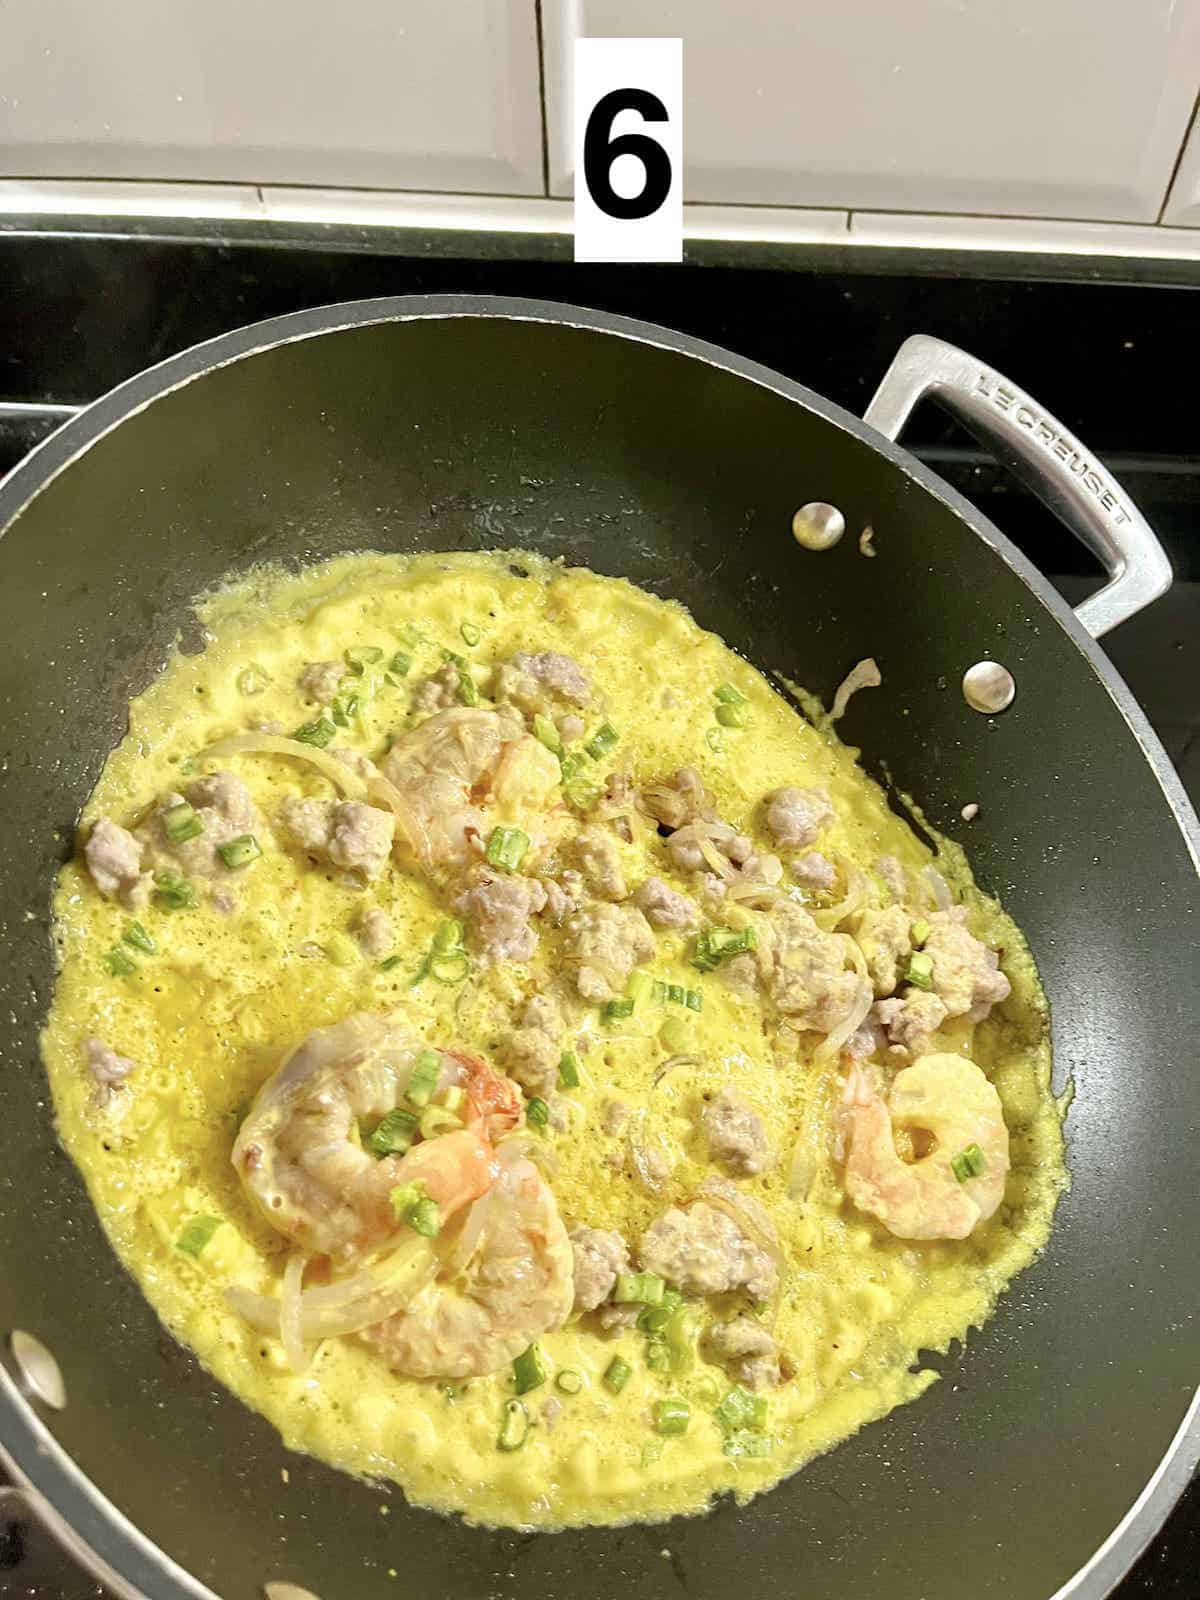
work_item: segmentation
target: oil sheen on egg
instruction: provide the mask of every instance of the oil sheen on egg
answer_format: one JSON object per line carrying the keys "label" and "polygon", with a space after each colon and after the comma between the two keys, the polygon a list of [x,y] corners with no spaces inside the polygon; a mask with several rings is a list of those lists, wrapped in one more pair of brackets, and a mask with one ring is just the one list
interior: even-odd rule
{"label": "oil sheen on egg", "polygon": [[[357,1010],[395,1009],[429,1043],[461,1043],[490,1057],[512,1025],[513,1007],[559,967],[562,934],[547,928],[529,966],[501,965],[463,985],[412,984],[445,909],[428,883],[393,868],[366,890],[303,862],[269,828],[285,796],[330,793],[318,774],[285,759],[246,756],[235,762],[264,819],[263,855],[236,878],[234,910],[148,908],[137,915],[155,944],[125,976],[109,972],[104,955],[121,942],[131,914],[96,894],[78,858],[63,866],[53,903],[60,972],[42,1044],[63,1143],[81,1170],[112,1244],[166,1326],[292,1446],[360,1476],[395,1480],[412,1502],[493,1525],[550,1526],[656,1519],[702,1510],[716,1494],[754,1495],[935,1382],[917,1352],[942,1351],[986,1318],[1004,1287],[1043,1247],[1066,1178],[1059,1111],[1051,1092],[1048,1017],[1032,956],[1012,920],[973,886],[963,855],[947,844],[938,859],[982,937],[1002,950],[1013,996],[976,1030],[961,1021],[944,1029],[942,1048],[967,1050],[998,1088],[1011,1136],[1012,1171],[1002,1207],[967,1240],[915,1246],[849,1205],[831,1156],[804,1203],[788,1196],[788,1167],[808,1089],[805,1059],[780,1067],[765,1043],[761,1012],[706,977],[702,1012],[682,1015],[688,1064],[653,1082],[670,1051],[642,1007],[621,1024],[584,1023],[584,1075],[565,1131],[547,1133],[558,1162],[551,1182],[563,1217],[633,1237],[711,1173],[695,1116],[705,1094],[732,1083],[761,1116],[779,1159],[744,1187],[770,1209],[787,1259],[782,1291],[770,1313],[791,1377],[768,1395],[769,1455],[731,1458],[713,1411],[730,1380],[702,1358],[678,1377],[649,1370],[636,1328],[607,1339],[575,1319],[540,1340],[550,1369],[580,1373],[579,1393],[559,1394],[552,1381],[525,1397],[534,1423],[521,1450],[497,1450],[502,1407],[513,1391],[509,1369],[459,1386],[398,1376],[352,1337],[324,1342],[304,1379],[289,1371],[278,1342],[252,1331],[225,1303],[230,1284],[276,1294],[286,1245],[249,1209],[229,1159],[239,1119],[258,1087],[298,1039]],[[917,872],[934,858],[836,738],[805,720],[758,673],[683,611],[622,582],[520,555],[367,556],[241,579],[199,606],[210,640],[202,655],[178,655],[129,709],[129,733],[110,757],[82,819],[138,817],[156,794],[181,787],[199,751],[254,721],[291,730],[310,716],[296,686],[304,667],[366,645],[409,654],[412,674],[361,705],[344,739],[376,757],[404,722],[412,680],[439,668],[448,649],[483,667],[518,650],[563,652],[587,666],[621,744],[613,762],[642,784],[687,765],[699,770],[722,815],[763,843],[759,799],[781,784],[826,787],[837,809],[827,843],[866,870],[883,854]],[[602,1105],[623,1100],[668,1148],[675,1166],[661,1195],[648,1194],[619,1158],[622,1137],[606,1133]],[[397,960],[328,958],[365,904],[382,907],[393,921]],[[99,1035],[138,1067],[104,1109],[83,1066],[83,1040]],[[684,934],[659,936],[653,976],[695,986]],[[692,1421],[684,1438],[659,1437],[650,1419],[665,1395],[689,1401]],[[724,727],[713,718],[714,689],[729,682],[747,699],[747,727]],[[181,1231],[198,1216],[220,1221],[199,1255],[178,1248]],[[629,1362],[633,1376],[617,1396],[601,1380],[615,1354]],[[664,868],[628,847],[630,880]]]}

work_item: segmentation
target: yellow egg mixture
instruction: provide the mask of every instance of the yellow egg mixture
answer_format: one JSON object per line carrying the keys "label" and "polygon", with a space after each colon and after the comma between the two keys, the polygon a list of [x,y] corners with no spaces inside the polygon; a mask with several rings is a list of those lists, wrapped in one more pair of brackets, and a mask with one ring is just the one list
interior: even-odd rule
{"label": "yellow egg mixture", "polygon": [[[833,1109],[819,1170],[800,1198],[790,1192],[791,1152],[815,1107],[834,1103],[841,1065],[813,1065],[814,1033],[785,1049],[765,1006],[692,964],[694,933],[659,930],[648,976],[701,993],[699,1013],[643,992],[627,1019],[579,1003],[566,1042],[581,1063],[580,1084],[558,1094],[560,1126],[536,1131],[561,1217],[636,1239],[667,1206],[687,1201],[714,1171],[696,1116],[706,1097],[731,1083],[761,1118],[775,1159],[738,1187],[766,1205],[782,1243],[780,1289],[768,1304],[750,1308],[777,1341],[786,1377],[761,1395],[750,1453],[737,1451],[717,1411],[732,1382],[701,1341],[677,1371],[649,1366],[647,1333],[635,1326],[607,1335],[578,1314],[537,1340],[546,1381],[519,1398],[530,1426],[518,1450],[499,1447],[506,1406],[515,1398],[512,1367],[462,1383],[399,1376],[355,1337],[326,1339],[303,1375],[290,1370],[279,1341],[252,1330],[224,1300],[229,1285],[277,1295],[288,1244],[248,1205],[229,1157],[240,1119],[258,1088],[302,1036],[357,1011],[391,1011],[429,1044],[464,1046],[500,1063],[522,1001],[561,973],[564,931],[545,923],[530,963],[471,964],[461,981],[416,980],[448,911],[443,887],[395,864],[365,888],[331,866],[316,866],[279,836],[273,822],[285,797],[333,793],[318,770],[270,753],[197,759],[211,742],[264,722],[290,732],[321,714],[296,687],[305,666],[365,648],[411,658],[406,677],[372,671],[337,743],[381,760],[391,738],[412,724],[412,685],[460,655],[486,706],[490,667],[519,651],[560,651],[582,664],[595,686],[584,740],[606,722],[620,739],[596,771],[621,770],[642,786],[688,766],[698,770],[720,814],[767,851],[761,798],[784,784],[827,789],[837,812],[819,847],[869,873],[881,855],[898,858],[913,884],[933,857],[828,729],[805,722],[757,673],[680,609],[618,581],[520,556],[367,556],[241,580],[200,604],[209,642],[201,655],[177,655],[129,711],[129,728],[86,807],[80,836],[102,814],[132,828],[160,796],[219,766],[243,778],[259,810],[262,855],[227,877],[234,909],[217,910],[206,891],[174,910],[159,897],[134,912],[97,892],[80,857],[63,867],[53,905],[60,970],[43,1044],[62,1140],[79,1167],[112,1243],[166,1325],[228,1387],[276,1426],[288,1444],[362,1477],[394,1480],[413,1502],[487,1523],[549,1528],[696,1513],[721,1491],[750,1497],[927,1387],[936,1376],[915,1361],[981,1324],[1006,1284],[1044,1245],[1065,1175],[1059,1113],[1051,1094],[1047,1012],[1033,961],[1018,929],[972,882],[962,854],[946,843],[937,861],[980,938],[999,950],[1013,994],[982,1024],[946,1023],[936,1048],[971,1055],[1000,1092],[1013,1164],[1000,1208],[962,1241],[901,1239],[846,1198]],[[661,1192],[648,1191],[604,1112],[619,1099],[671,1158]],[[653,826],[620,847],[631,884],[654,872],[691,895]],[[98,1036],[136,1068],[105,1098],[84,1067],[84,1040]],[[394,924],[393,960],[363,953],[350,934],[365,905],[382,907]],[[660,1432],[661,1400],[686,1405],[686,1432]],[[740,696],[738,717],[717,720],[724,685]],[[604,1379],[618,1355],[632,1372],[618,1393]],[[581,1377],[576,1393],[555,1383],[563,1370]],[[154,950],[127,940],[134,920]]]}

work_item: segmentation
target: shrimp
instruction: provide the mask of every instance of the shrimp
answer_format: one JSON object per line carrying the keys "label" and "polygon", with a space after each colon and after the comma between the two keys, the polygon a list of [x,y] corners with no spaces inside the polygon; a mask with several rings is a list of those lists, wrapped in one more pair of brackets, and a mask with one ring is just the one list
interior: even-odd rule
{"label": "shrimp", "polygon": [[543,851],[549,840],[549,814],[557,801],[562,769],[556,757],[509,716],[484,708],[457,708],[438,713],[396,740],[383,763],[383,772],[392,789],[392,805],[398,824],[397,850],[409,853],[425,870],[442,865],[461,865],[481,850],[483,837],[497,822],[518,826],[529,836],[534,853]]}
{"label": "shrimp", "polygon": [[[977,1065],[958,1054],[930,1054],[896,1074],[886,1105],[861,1067],[853,1068],[847,1080],[845,1097],[847,1130],[844,1186],[855,1205],[879,1218],[894,1236],[909,1239],[962,1239],[996,1211],[1003,1197],[1009,1165],[1009,1138],[998,1093]],[[975,1145],[983,1155],[982,1173],[960,1181],[953,1169],[954,1158]],[[897,1151],[894,1134],[899,1129],[916,1133],[917,1158],[907,1164]],[[927,1153],[920,1153],[929,1137],[934,1143]]]}
{"label": "shrimp", "polygon": [[[360,1337],[378,1352],[393,1370],[417,1377],[469,1378],[501,1370],[543,1332],[561,1326],[572,1309],[574,1294],[574,1253],[552,1191],[526,1154],[523,1140],[512,1140],[498,1149],[499,1176],[486,1196],[468,1213],[459,1237],[448,1242],[441,1271],[397,1313],[362,1331]],[[455,1273],[454,1257],[462,1264]]]}
{"label": "shrimp", "polygon": [[360,1013],[307,1035],[261,1088],[235,1142],[231,1158],[249,1198],[270,1225],[306,1252],[326,1255],[342,1265],[390,1242],[400,1230],[389,1199],[393,1187],[419,1181],[446,1221],[487,1191],[496,1173],[492,1141],[515,1128],[521,1113],[521,1092],[478,1057],[439,1050],[438,1090],[458,1086],[464,1090],[464,1128],[416,1144],[405,1154],[377,1159],[360,1144],[359,1121],[378,1121],[400,1104],[424,1045],[383,1014]]}

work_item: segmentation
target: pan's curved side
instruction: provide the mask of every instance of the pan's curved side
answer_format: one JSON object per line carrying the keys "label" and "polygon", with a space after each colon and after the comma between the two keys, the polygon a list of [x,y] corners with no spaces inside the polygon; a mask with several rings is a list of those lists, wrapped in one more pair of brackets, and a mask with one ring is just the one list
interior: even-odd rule
{"label": "pan's curved side", "polygon": [[[574,309],[438,298],[326,308],[227,336],[131,381],[49,441],[0,487],[0,692],[6,703],[0,897],[10,958],[0,997],[13,1022],[0,1048],[0,1106],[12,1156],[0,1173],[0,1332],[19,1324],[46,1338],[66,1371],[69,1402],[52,1432],[90,1479],[197,1580],[232,1598],[280,1576],[330,1596],[391,1594],[395,1566],[415,1593],[555,1594],[587,1587],[640,1600],[660,1593],[663,1546],[697,1597],[797,1590],[916,1600],[969,1570],[977,1600],[1097,1599],[1165,1514],[1195,1453],[1192,1229],[1197,1201],[1186,1185],[1200,1113],[1200,1087],[1190,1067],[1200,980],[1195,868],[1200,836],[1164,755],[1114,671],[1027,562],[947,488],[854,419],[768,372],[682,337]],[[51,977],[45,935],[46,887],[131,696],[153,675],[198,590],[250,561],[308,559],[356,548],[444,548],[525,544],[672,593],[753,660],[827,694],[855,658],[877,656],[885,688],[852,703],[846,729],[951,834],[965,799],[984,802],[971,836],[976,867],[1030,933],[1054,1004],[1057,1054],[1080,1089],[1070,1128],[1075,1183],[1049,1250],[965,1353],[940,1362],[952,1379],[741,1512],[725,1505],[704,1521],[537,1539],[467,1529],[403,1509],[379,1517],[381,1495],[294,1456],[161,1333],[135,1286],[117,1267],[46,1118],[35,1035]],[[801,553],[789,536],[792,510],[817,498],[876,528],[877,560],[862,562],[852,538],[826,556]],[[967,663],[997,654],[1018,676],[1014,709],[991,724],[967,711],[955,688]],[[52,1454],[32,1464],[24,1404],[0,1391],[0,1437],[61,1512],[73,1503]],[[135,1571],[127,1532],[91,1500],[95,1546],[117,1572]],[[166,1569],[142,1585],[169,1600],[188,1593]],[[1045,1491],[1047,1478],[1072,1488],[1069,1518]]]}

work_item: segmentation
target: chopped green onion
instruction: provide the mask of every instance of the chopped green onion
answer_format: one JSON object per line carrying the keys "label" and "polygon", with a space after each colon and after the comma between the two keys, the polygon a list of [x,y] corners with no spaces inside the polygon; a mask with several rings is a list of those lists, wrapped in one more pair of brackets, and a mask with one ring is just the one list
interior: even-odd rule
{"label": "chopped green onion", "polygon": [[528,835],[517,827],[496,826],[490,836],[486,850],[486,858],[489,863],[508,871],[516,871],[529,848],[530,842]]}
{"label": "chopped green onion", "polygon": [[986,1166],[986,1159],[982,1150],[978,1144],[972,1143],[952,1159],[951,1166],[957,1180],[961,1183],[982,1174]]}
{"label": "chopped green onion", "polygon": [[463,1125],[462,1120],[452,1111],[441,1105],[429,1105],[422,1111],[419,1122],[420,1133],[423,1139],[433,1139],[445,1133],[461,1129]]}
{"label": "chopped green onion", "polygon": [[425,637],[413,623],[406,623],[395,631],[398,639],[411,649],[425,642]]}
{"label": "chopped green onion", "polygon": [[262,693],[273,680],[269,674],[260,665],[252,664],[239,673],[236,680],[236,687],[243,696],[250,697]]}
{"label": "chopped green onion", "polygon": [[563,750],[563,744],[561,736],[553,721],[541,713],[535,713],[533,721],[533,731],[534,735],[542,745],[556,755],[561,755]]}
{"label": "chopped green onion", "polygon": [[563,1369],[556,1375],[555,1384],[560,1391],[569,1395],[578,1394],[582,1388],[583,1382],[581,1374],[573,1369]]}
{"label": "chopped green onion", "polygon": [[690,1406],[686,1401],[671,1398],[656,1402],[654,1409],[656,1431],[663,1436],[677,1436],[686,1433],[690,1419]]}
{"label": "chopped green onion", "polygon": [[424,1198],[422,1186],[417,1182],[411,1181],[393,1187],[389,1192],[389,1200],[397,1221],[405,1220],[409,1211]]}
{"label": "chopped green onion", "polygon": [[461,947],[464,933],[464,924],[457,919],[446,919],[437,926],[432,941],[433,949],[440,954],[450,953]]}
{"label": "chopped green onion", "polygon": [[468,621],[464,621],[460,626],[460,634],[466,644],[470,647],[474,647],[480,642],[481,634],[479,627]]}
{"label": "chopped green onion", "polygon": [[335,724],[340,727],[345,728],[349,726],[349,717],[340,699],[335,699],[330,708],[330,714]]}
{"label": "chopped green onion", "polygon": [[327,958],[336,966],[344,968],[354,965],[359,958],[359,949],[355,942],[346,934],[339,931],[330,935],[326,947]]}
{"label": "chopped green onion", "polygon": [[115,976],[129,976],[137,970],[137,963],[119,946],[115,946],[105,954],[104,963],[109,973]]}
{"label": "chopped green onion", "polygon": [[156,947],[154,941],[140,922],[134,921],[127,926],[122,936],[125,943],[147,954],[156,954]]}
{"label": "chopped green onion", "polygon": [[752,925],[738,931],[727,928],[712,928],[704,930],[697,936],[691,965],[701,971],[712,970],[725,960],[756,947],[756,936]]}
{"label": "chopped green onion", "polygon": [[720,685],[714,692],[715,697],[719,702],[736,705],[744,705],[748,703],[746,697],[732,684],[727,682]]}
{"label": "chopped green onion", "polygon": [[593,761],[601,761],[615,746],[619,740],[619,735],[612,725],[606,722],[597,731],[584,747],[587,754]]}
{"label": "chopped green onion", "polygon": [[664,1341],[660,1337],[648,1339],[645,1355],[646,1365],[650,1370],[660,1373],[666,1373],[671,1371],[671,1362],[670,1353]]}
{"label": "chopped green onion", "polygon": [[642,1331],[652,1334],[661,1334],[682,1303],[682,1297],[679,1291],[671,1286],[664,1289],[661,1302],[654,1305],[645,1305],[639,1314],[636,1326]]}
{"label": "chopped green onion", "polygon": [[350,694],[345,701],[345,713],[348,726],[349,720],[357,715],[360,704],[360,696],[357,694]]}
{"label": "chopped green onion", "polygon": [[387,957],[379,963],[379,971],[386,972],[393,970],[403,959],[400,954],[394,954]]}
{"label": "chopped green onion", "polygon": [[524,1445],[530,1429],[530,1421],[528,1412],[522,1401],[515,1399],[509,1399],[504,1404],[501,1427],[497,1442],[499,1450],[506,1452],[514,1452]]}
{"label": "chopped green onion", "polygon": [[747,707],[743,704],[734,704],[722,702],[715,707],[715,716],[718,723],[723,727],[740,729],[746,727],[748,722],[748,714]]}
{"label": "chopped green onion", "polygon": [[588,811],[601,794],[601,786],[593,781],[580,776],[563,784],[563,794],[568,804],[581,811]]}
{"label": "chopped green onion", "polygon": [[458,670],[457,698],[462,705],[469,707],[477,706],[479,702],[479,694],[478,687],[466,663],[460,658],[454,658],[459,662]]}
{"label": "chopped green onion", "polygon": [[445,954],[435,953],[430,956],[427,966],[428,973],[441,983],[451,985],[462,981],[468,976],[470,969],[470,960],[462,949]]}
{"label": "chopped green onion", "polygon": [[584,764],[582,755],[577,754],[560,756],[560,771],[561,781],[565,785],[580,772]]}
{"label": "chopped green onion", "polygon": [[652,1272],[645,1271],[618,1275],[612,1298],[616,1303],[640,1303],[650,1305],[657,1305],[662,1303],[666,1285],[662,1277]]}
{"label": "chopped green onion", "polygon": [[405,1219],[415,1232],[426,1238],[436,1238],[440,1231],[440,1214],[437,1202],[431,1198],[422,1198],[405,1213]]}
{"label": "chopped green onion", "polygon": [[403,651],[397,651],[392,657],[389,663],[388,670],[395,678],[402,679],[406,677],[411,668],[412,662],[411,657]]}
{"label": "chopped green onion", "polygon": [[924,990],[931,990],[933,986],[933,961],[931,956],[923,952],[916,952],[910,958],[907,970],[904,975],[905,981]]}
{"label": "chopped green onion", "polygon": [[724,1454],[731,1459],[746,1458],[759,1458],[767,1456],[773,1452],[775,1441],[772,1436],[748,1431],[740,1431],[727,1436],[723,1446]]}
{"label": "chopped green onion", "polygon": [[632,1000],[635,1008],[648,998],[652,989],[652,981],[649,974],[640,970],[635,970],[630,976],[626,988],[626,997]]}
{"label": "chopped green onion", "polygon": [[379,663],[385,654],[381,647],[374,646],[366,646],[344,650],[343,658],[350,671],[360,676],[364,673],[366,665]]}
{"label": "chopped green onion", "polygon": [[404,1154],[412,1146],[418,1130],[418,1119],[414,1113],[402,1108],[396,1108],[385,1116],[370,1135],[364,1139],[364,1147],[375,1156],[381,1158],[393,1154]]}
{"label": "chopped green onion", "polygon": [[579,1064],[576,1056],[573,1052],[567,1051],[561,1055],[558,1071],[558,1083],[560,1088],[577,1088],[580,1083]]}
{"label": "chopped green onion", "polygon": [[249,833],[234,838],[217,846],[217,852],[227,868],[236,869],[246,866],[252,861],[262,856],[262,851],[255,837]]}
{"label": "chopped green onion", "polygon": [[164,833],[171,844],[180,844],[200,836],[204,831],[204,824],[192,806],[185,801],[171,807],[162,813],[162,822]]}
{"label": "chopped green onion", "polygon": [[767,1420],[767,1401],[738,1385],[729,1390],[714,1410],[714,1417],[722,1431],[729,1433],[747,1429],[761,1431]]}
{"label": "chopped green onion", "polygon": [[627,996],[606,1002],[602,1005],[600,1014],[602,1022],[608,1023],[630,1017],[634,1010],[634,1000]]}
{"label": "chopped green onion", "polygon": [[924,918],[913,922],[911,929],[911,940],[914,947],[919,948],[924,945],[932,930],[930,922]]}
{"label": "chopped green onion", "polygon": [[325,748],[336,735],[336,725],[327,718],[320,717],[296,730],[292,736],[296,741],[312,745],[318,748]]}
{"label": "chopped green onion", "polygon": [[198,1259],[222,1223],[222,1218],[210,1215],[201,1215],[192,1218],[185,1224],[176,1240],[176,1248],[193,1259]]}
{"label": "chopped green onion", "polygon": [[701,1011],[703,1006],[703,997],[701,991],[694,989],[687,989],[684,1002],[687,1009],[697,1013]]}
{"label": "chopped green onion", "polygon": [[632,1369],[628,1362],[619,1356],[615,1356],[609,1364],[604,1373],[602,1379],[605,1386],[612,1394],[618,1394],[624,1388],[632,1374]]}
{"label": "chopped green onion", "polygon": [[513,1379],[517,1394],[522,1395],[542,1385],[548,1377],[537,1342],[531,1344],[513,1361]]}
{"label": "chopped green onion", "polygon": [[549,1109],[545,1100],[535,1096],[528,1101],[526,1107],[526,1116],[529,1123],[542,1130],[549,1125]]}
{"label": "chopped green onion", "polygon": [[677,984],[671,984],[667,986],[666,998],[668,1002],[683,1005],[686,997],[686,989],[683,985]]}
{"label": "chopped green onion", "polygon": [[670,986],[664,981],[656,979],[653,982],[651,994],[654,1001],[660,1003],[666,1003],[669,997],[670,988],[679,986]]}
{"label": "chopped green onion", "polygon": [[659,1037],[665,1047],[676,1053],[683,1052],[691,1041],[691,1030],[687,1021],[681,1017],[668,1017],[659,1028]]}
{"label": "chopped green onion", "polygon": [[428,1105],[436,1088],[442,1065],[440,1056],[432,1050],[424,1049],[417,1056],[410,1077],[405,1096],[410,1103],[418,1107],[424,1107]]}
{"label": "chopped green onion", "polygon": [[460,654],[447,648],[442,648],[441,653],[443,661],[448,664],[454,664],[461,668],[466,667],[467,663],[466,658]]}
{"label": "chopped green onion", "polygon": [[465,1093],[462,1087],[455,1084],[448,1087],[442,1092],[439,1098],[442,1105],[451,1112],[457,1112],[462,1105],[465,1098]]}
{"label": "chopped green onion", "polygon": [[171,910],[190,909],[196,905],[196,896],[194,888],[182,875],[172,869],[164,869],[154,874],[154,880],[156,891],[153,897],[156,904]]}

